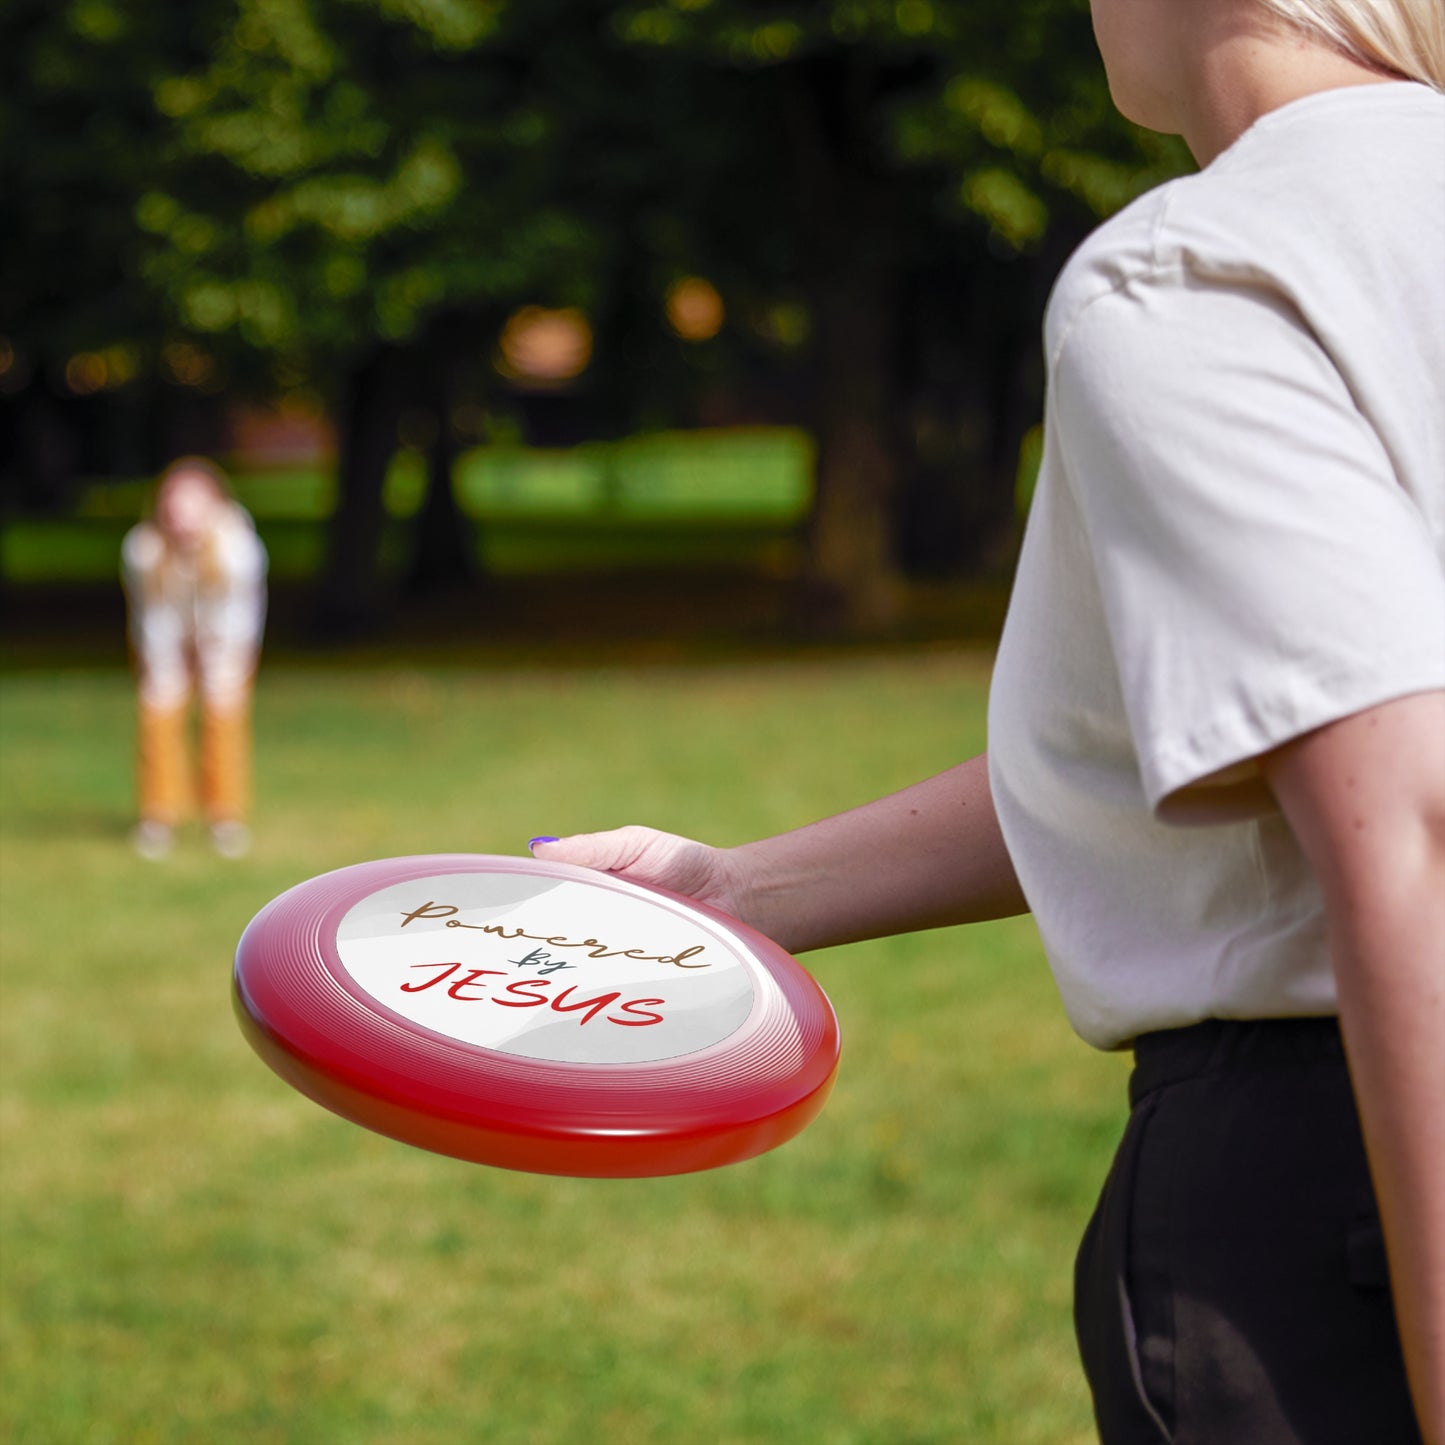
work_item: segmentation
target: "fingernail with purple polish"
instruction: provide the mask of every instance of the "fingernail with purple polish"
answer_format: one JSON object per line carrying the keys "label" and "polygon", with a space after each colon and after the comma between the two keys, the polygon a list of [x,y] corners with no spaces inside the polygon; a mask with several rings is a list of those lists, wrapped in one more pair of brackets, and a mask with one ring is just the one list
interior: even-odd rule
{"label": "fingernail with purple polish", "polygon": [[528,844],[529,850],[540,844],[550,843],[560,841],[557,837],[544,835],[532,838]]}

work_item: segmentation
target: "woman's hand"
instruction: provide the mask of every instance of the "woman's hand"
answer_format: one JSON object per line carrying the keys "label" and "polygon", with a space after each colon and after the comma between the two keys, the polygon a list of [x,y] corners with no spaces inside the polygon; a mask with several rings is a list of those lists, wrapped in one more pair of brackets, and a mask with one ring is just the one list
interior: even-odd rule
{"label": "woman's hand", "polygon": [[533,840],[532,854],[545,861],[561,862],[612,873],[639,883],[656,886],[707,904],[747,923],[752,923],[743,871],[732,853],[689,839],[634,824],[609,831],[581,834],[551,841]]}

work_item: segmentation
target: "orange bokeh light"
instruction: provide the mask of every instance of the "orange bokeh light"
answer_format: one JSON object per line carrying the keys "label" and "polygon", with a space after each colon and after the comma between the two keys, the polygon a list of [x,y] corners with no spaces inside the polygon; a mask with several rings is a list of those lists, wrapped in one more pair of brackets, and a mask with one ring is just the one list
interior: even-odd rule
{"label": "orange bokeh light", "polygon": [[186,387],[204,388],[215,376],[215,363],[209,355],[193,344],[183,341],[175,341],[163,346],[161,353],[162,368],[173,382]]}
{"label": "orange bokeh light", "polygon": [[70,391],[77,396],[89,396],[104,389],[109,379],[109,372],[105,358],[98,353],[86,352],[74,355],[67,361],[64,372],[66,384]]}
{"label": "orange bokeh light", "polygon": [[669,288],[666,298],[666,314],[670,327],[679,338],[696,343],[711,339],[721,330],[726,316],[725,305],[717,289],[706,279],[694,276],[682,278]]}
{"label": "orange bokeh light", "polygon": [[505,376],[534,384],[555,385],[571,380],[585,371],[592,358],[593,332],[585,316],[575,308],[551,309],[526,305],[509,318],[500,336],[497,369]]}

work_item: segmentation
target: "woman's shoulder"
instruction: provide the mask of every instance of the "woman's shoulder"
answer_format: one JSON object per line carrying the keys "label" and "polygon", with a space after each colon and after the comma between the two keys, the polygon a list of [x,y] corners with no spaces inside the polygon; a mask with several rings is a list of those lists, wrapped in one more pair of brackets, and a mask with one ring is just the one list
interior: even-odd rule
{"label": "woman's shoulder", "polygon": [[1047,355],[1052,363],[1082,316],[1103,299],[1125,297],[1138,286],[1174,288],[1218,281],[1286,288],[1298,243],[1308,244],[1309,208],[1293,197],[1287,200],[1250,195],[1257,183],[1232,168],[1216,166],[1174,179],[1147,192],[1092,232],[1069,258],[1052,290],[1046,317]]}
{"label": "woman's shoulder", "polygon": [[1317,93],[1265,115],[1205,170],[1167,182],[1142,196],[1093,232],[1066,263],[1050,299],[1045,333],[1051,362],[1082,315],[1101,298],[1128,293],[1133,286],[1190,287],[1220,285],[1270,291],[1307,317],[1339,305],[1341,298],[1359,290],[1372,292],[1378,305],[1393,293],[1406,297],[1412,309],[1433,309],[1443,288],[1439,256],[1445,253],[1445,97],[1421,85],[1401,84]]}
{"label": "woman's shoulder", "polygon": [[1045,325],[1046,355],[1053,360],[1079,316],[1097,301],[1125,290],[1132,282],[1156,270],[1159,235],[1180,190],[1198,178],[1190,176],[1169,181],[1145,193],[1094,230],[1073,253],[1056,280],[1048,304]]}

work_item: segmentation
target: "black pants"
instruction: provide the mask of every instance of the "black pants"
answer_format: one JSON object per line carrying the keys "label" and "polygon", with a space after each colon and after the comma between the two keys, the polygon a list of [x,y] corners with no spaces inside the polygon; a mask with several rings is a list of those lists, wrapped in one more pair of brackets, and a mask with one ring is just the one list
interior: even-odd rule
{"label": "black pants", "polygon": [[1381,1231],[1338,1027],[1333,1019],[1213,1022],[1141,1038],[1130,1083],[1131,1118],[1077,1256],[1075,1326],[1105,1445],[1419,1445],[1393,1314]]}

